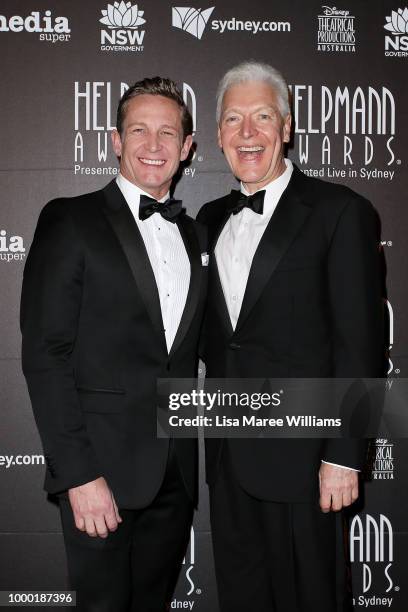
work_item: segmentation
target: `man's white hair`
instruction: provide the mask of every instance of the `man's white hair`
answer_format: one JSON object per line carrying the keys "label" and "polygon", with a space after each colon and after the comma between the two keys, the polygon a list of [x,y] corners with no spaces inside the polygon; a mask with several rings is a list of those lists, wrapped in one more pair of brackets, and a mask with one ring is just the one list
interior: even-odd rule
{"label": "man's white hair", "polygon": [[272,87],[276,94],[277,98],[278,107],[283,119],[290,113],[289,94],[287,83],[280,72],[268,64],[251,60],[243,62],[232,68],[223,76],[218,86],[216,97],[216,119],[218,124],[220,120],[223,99],[227,90],[233,86],[240,83],[252,81],[259,81],[267,83]]}

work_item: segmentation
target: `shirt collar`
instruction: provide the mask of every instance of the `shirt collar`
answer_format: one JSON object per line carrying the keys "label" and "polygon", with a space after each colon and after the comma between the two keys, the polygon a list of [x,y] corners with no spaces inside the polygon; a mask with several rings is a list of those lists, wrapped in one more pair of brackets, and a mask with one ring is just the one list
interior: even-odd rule
{"label": "shirt collar", "polygon": [[[284,158],[286,169],[279,177],[257,191],[265,190],[264,207],[264,212],[263,216],[268,216],[268,214],[272,214],[279,200],[289,183],[293,170],[293,165],[290,159]],[[245,188],[241,181],[241,192],[246,195],[250,195]]]}
{"label": "shirt collar", "polygon": [[[126,179],[120,172],[116,179],[117,184],[126,200],[129,206],[136,208],[138,212],[140,201],[140,196],[145,195],[152,198],[151,194],[150,194],[143,190],[135,184]],[[166,201],[169,197],[169,192],[167,192],[164,197],[157,201],[162,203]]]}

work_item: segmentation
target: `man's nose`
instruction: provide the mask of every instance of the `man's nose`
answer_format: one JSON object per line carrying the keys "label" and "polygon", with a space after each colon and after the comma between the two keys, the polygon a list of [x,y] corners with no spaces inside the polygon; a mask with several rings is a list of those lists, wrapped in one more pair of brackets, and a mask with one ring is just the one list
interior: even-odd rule
{"label": "man's nose", "polygon": [[154,132],[150,132],[147,139],[146,146],[149,151],[152,152],[159,150],[160,146],[160,141],[159,134]]}
{"label": "man's nose", "polygon": [[250,116],[245,116],[247,117],[244,117],[241,123],[241,128],[240,132],[242,137],[247,139],[255,135],[256,133],[256,128]]}

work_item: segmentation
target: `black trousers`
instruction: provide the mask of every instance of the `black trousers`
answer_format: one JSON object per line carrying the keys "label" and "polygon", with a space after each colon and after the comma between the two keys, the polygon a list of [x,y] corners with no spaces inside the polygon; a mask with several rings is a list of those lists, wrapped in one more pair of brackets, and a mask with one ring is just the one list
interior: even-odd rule
{"label": "black trousers", "polygon": [[146,508],[137,510],[119,509],[123,521],[115,532],[109,534],[106,539],[91,537],[76,529],[69,499],[60,499],[60,506],[71,588],[77,592],[77,610],[83,612],[164,612],[167,603],[171,598],[184,555],[188,544],[193,515],[193,506],[185,488],[171,443],[166,473],[160,490],[154,501]]}
{"label": "black trousers", "polygon": [[323,514],[317,504],[272,502],[255,499],[245,492],[237,482],[229,456],[228,445],[224,444],[219,474],[214,485],[210,487],[210,511],[216,575],[221,612],[327,612],[353,612],[351,593],[348,587],[348,574],[345,556],[343,521],[342,513]]}

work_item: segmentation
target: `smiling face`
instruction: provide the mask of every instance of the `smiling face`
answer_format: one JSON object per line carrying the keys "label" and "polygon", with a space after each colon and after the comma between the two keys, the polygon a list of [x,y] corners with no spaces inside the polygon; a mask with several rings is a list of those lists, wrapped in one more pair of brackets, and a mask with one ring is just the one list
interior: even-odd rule
{"label": "smiling face", "polygon": [[278,107],[277,98],[273,88],[268,83],[261,81],[248,81],[231,86],[226,92],[223,98],[220,121],[218,131],[218,142],[235,176],[240,179],[249,193],[253,193],[280,176],[285,171],[284,152],[284,144],[290,141],[291,118],[288,114],[283,120]]}
{"label": "smiling face", "polygon": [[192,142],[191,135],[187,136],[183,143],[183,132],[181,120],[181,109],[174,100],[159,95],[141,94],[130,99],[127,103],[121,136],[115,129],[112,133],[112,142],[115,153],[120,159],[120,171],[123,176],[156,199],[161,199],[168,191],[173,177],[179,167],[179,163],[187,158]]}

